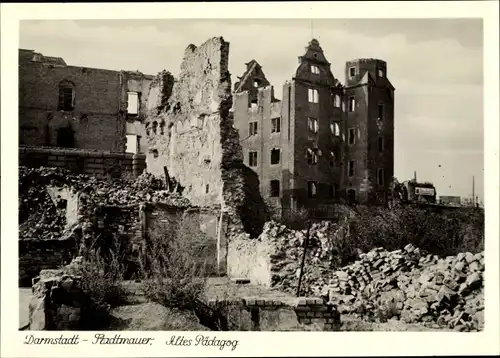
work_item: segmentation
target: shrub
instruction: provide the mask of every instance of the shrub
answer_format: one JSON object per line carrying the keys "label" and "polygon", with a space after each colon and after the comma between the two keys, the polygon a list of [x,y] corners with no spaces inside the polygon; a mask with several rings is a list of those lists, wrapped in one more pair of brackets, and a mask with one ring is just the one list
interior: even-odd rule
{"label": "shrub", "polygon": [[456,255],[461,252],[477,253],[484,250],[484,212],[480,209],[455,209],[441,210],[437,208],[430,208],[405,205],[391,209],[376,207],[358,207],[356,215],[347,219],[344,224],[340,224],[342,229],[331,235],[332,267],[341,267],[349,264],[358,259],[360,252],[367,252],[377,247],[382,247],[388,250],[402,249],[410,243],[427,253],[435,254],[441,256]]}
{"label": "shrub", "polygon": [[306,228],[307,220],[309,216],[308,210],[304,208],[299,208],[297,209],[283,209],[282,211],[270,209],[271,215],[270,213],[270,218],[292,229],[297,230],[302,230]]}
{"label": "shrub", "polygon": [[350,240],[348,244],[352,252],[353,246],[365,252],[375,247],[383,247],[388,250],[400,249],[410,243],[427,252],[442,256],[455,255],[461,252],[469,252],[476,253],[484,250],[484,213],[476,210],[449,209],[443,210],[436,208],[421,207],[410,205],[406,205],[390,209],[378,208],[362,209],[357,216],[350,221]]}
{"label": "shrub", "polygon": [[193,309],[196,305],[197,300],[204,294],[206,281],[205,276],[206,262],[203,258],[205,254],[207,238],[201,231],[196,220],[192,221],[180,215],[177,222],[168,230],[163,232],[158,229],[152,229],[147,239],[146,245],[140,259],[141,267],[144,279],[142,285],[146,298],[168,307],[174,307],[182,309]]}

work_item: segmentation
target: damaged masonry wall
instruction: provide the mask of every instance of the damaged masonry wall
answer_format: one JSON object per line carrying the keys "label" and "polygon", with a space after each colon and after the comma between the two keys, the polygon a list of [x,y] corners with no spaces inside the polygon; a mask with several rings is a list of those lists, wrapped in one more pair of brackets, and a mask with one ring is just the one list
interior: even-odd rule
{"label": "damaged masonry wall", "polygon": [[215,37],[198,46],[190,45],[185,50],[179,78],[175,80],[169,72],[164,71],[155,78],[151,85],[147,103],[147,112],[145,124],[148,145],[147,162],[147,170],[153,174],[163,176],[166,168],[170,177],[174,177],[183,189],[183,193],[194,205],[203,206],[223,205],[226,212],[236,211],[242,207],[244,199],[244,176],[243,155],[238,133],[234,128],[229,113],[232,103],[230,75],[228,71],[229,44],[220,37]]}

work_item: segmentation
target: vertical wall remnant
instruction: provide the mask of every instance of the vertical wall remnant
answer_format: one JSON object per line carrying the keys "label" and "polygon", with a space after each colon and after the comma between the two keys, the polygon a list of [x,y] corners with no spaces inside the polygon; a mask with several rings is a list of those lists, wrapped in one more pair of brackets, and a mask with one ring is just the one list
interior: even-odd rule
{"label": "vertical wall remnant", "polygon": [[147,171],[162,177],[166,166],[170,176],[184,188],[183,194],[196,206],[221,206],[232,218],[232,226],[240,227],[241,221],[239,214],[245,199],[243,169],[243,155],[238,132],[234,127],[229,112],[232,105],[231,82],[228,66],[229,44],[221,37],[214,37],[198,47],[190,45],[186,48],[179,77],[174,80],[170,73],[162,72],[152,81],[147,102],[145,125],[148,145],[147,162]]}

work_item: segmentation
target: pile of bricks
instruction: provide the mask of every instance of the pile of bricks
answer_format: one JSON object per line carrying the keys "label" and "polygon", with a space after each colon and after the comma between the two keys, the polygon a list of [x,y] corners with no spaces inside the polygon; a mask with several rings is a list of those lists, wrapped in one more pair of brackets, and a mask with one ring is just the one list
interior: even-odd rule
{"label": "pile of bricks", "polygon": [[326,299],[337,304],[341,313],[347,313],[374,320],[400,319],[408,323],[423,323],[433,326],[447,327],[462,331],[482,330],[484,322],[484,293],[483,288],[484,254],[462,253],[458,255],[442,258],[432,255],[421,255],[418,249],[408,244],[404,249],[388,252],[380,248],[375,249],[366,254],[361,255],[360,260],[332,274],[327,284],[318,284],[310,286],[311,292],[321,295]]}

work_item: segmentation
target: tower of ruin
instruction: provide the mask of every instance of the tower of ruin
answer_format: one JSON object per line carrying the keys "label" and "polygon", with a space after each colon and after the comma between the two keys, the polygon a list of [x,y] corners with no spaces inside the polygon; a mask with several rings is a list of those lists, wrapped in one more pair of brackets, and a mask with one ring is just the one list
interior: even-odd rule
{"label": "tower of ruin", "polygon": [[344,177],[345,190],[348,200],[363,203],[386,204],[389,186],[394,174],[394,88],[388,78],[386,62],[379,59],[357,59],[345,63],[345,87],[344,91],[345,105],[346,127],[344,147],[345,166]]}

